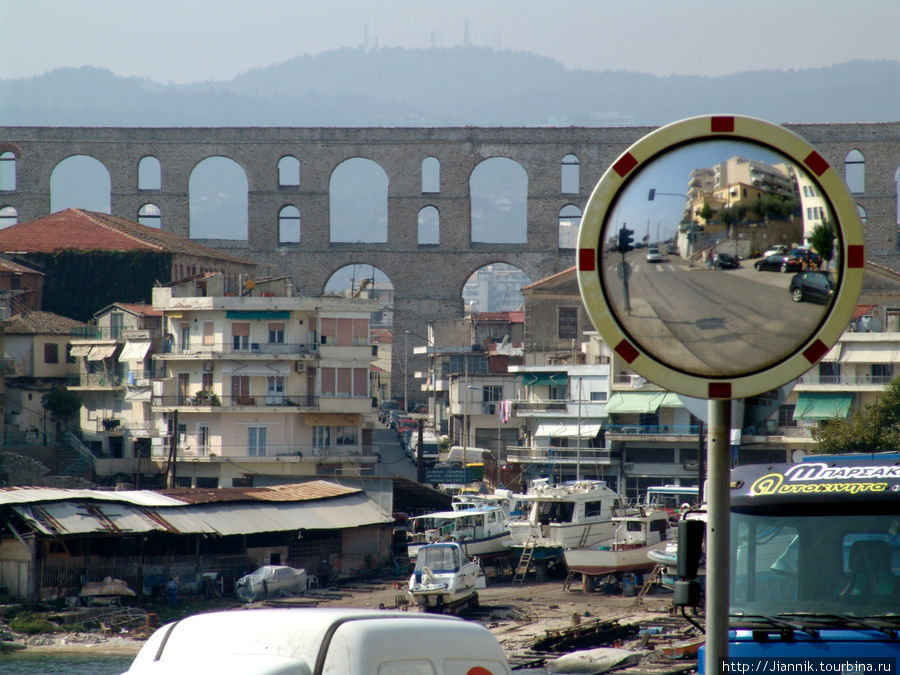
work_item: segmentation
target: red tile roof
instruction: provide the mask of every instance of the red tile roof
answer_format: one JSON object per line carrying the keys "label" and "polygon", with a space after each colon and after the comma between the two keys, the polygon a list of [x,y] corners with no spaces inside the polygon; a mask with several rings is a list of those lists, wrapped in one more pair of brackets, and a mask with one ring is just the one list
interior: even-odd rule
{"label": "red tile roof", "polygon": [[95,251],[100,250],[131,251],[138,250],[180,253],[244,263],[248,261],[196,244],[187,238],[107,214],[74,208],[70,208],[33,220],[22,223],[0,230],[0,251],[11,253],[52,253],[63,250],[73,250]]}
{"label": "red tile roof", "polygon": [[85,327],[85,323],[49,312],[39,311],[27,311],[13,316],[5,322],[5,333],[9,335],[13,334],[26,335],[70,335],[73,327]]}

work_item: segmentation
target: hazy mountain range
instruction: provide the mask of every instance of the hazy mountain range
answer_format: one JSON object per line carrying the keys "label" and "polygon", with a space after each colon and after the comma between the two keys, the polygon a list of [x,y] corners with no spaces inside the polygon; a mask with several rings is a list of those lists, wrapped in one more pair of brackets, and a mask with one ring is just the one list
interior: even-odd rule
{"label": "hazy mountain range", "polygon": [[0,80],[0,124],[46,126],[567,126],[657,125],[697,114],[733,112],[785,123],[870,122],[900,120],[900,61],[854,61],[824,68],[751,71],[720,77],[678,76],[661,77],[634,72],[570,70],[549,58],[525,52],[466,46],[446,49],[340,49],[251,70],[228,81],[175,85],[132,77],[120,77],[101,67],[62,68],[36,77]]}

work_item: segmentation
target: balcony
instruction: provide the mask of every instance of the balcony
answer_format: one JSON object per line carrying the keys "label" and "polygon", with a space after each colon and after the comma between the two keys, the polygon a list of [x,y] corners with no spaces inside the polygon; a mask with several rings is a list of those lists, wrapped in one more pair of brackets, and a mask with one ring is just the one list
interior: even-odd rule
{"label": "balcony", "polygon": [[121,375],[115,374],[109,375],[105,373],[82,373],[78,375],[71,375],[67,377],[67,387],[71,389],[118,389],[124,387],[125,383],[125,379]]}
{"label": "balcony", "polygon": [[610,450],[603,448],[550,447],[546,446],[506,446],[506,461],[511,463],[566,464],[589,463],[609,465],[613,463]]}
{"label": "balcony", "polygon": [[882,388],[887,386],[893,380],[893,375],[874,375],[868,374],[856,375],[844,374],[832,376],[820,375],[808,372],[798,379],[797,386],[827,386],[834,387],[838,386],[845,387],[871,387]]}
{"label": "balcony", "polygon": [[559,400],[520,400],[514,401],[512,406],[514,411],[518,413],[538,412],[567,411],[567,401],[563,399]]}
{"label": "balcony", "polygon": [[[189,439],[178,443],[176,455],[178,461],[214,462],[232,460],[264,462],[311,462],[315,463],[344,461],[359,462],[373,462],[378,460],[378,446],[360,445],[334,446],[323,448],[310,445],[278,445],[268,444],[264,447],[251,450],[246,446],[196,445]],[[153,447],[152,457],[159,459],[167,457],[169,452],[168,438],[165,443]]]}
{"label": "balcony", "polygon": [[287,394],[246,395],[238,396],[198,395],[172,395],[152,396],[152,409],[157,412],[176,408],[189,410],[201,408],[205,411],[218,412],[225,410],[270,408],[277,407],[289,407],[303,409],[318,409],[318,396]]}
{"label": "balcony", "polygon": [[225,357],[230,358],[237,356],[245,358],[280,356],[291,358],[315,358],[318,354],[318,345],[313,343],[253,342],[237,346],[230,342],[214,342],[202,344],[198,342],[182,343],[173,342],[164,344],[163,353],[164,358],[192,357],[203,358]]}

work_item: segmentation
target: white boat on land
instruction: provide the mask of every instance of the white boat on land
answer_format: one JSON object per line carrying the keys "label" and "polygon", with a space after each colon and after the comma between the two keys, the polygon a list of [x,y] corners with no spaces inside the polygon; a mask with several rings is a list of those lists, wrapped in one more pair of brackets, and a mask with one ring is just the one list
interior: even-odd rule
{"label": "white boat on land", "polygon": [[422,546],[443,541],[455,541],[461,544],[468,555],[484,557],[508,552],[511,539],[509,522],[503,508],[499,506],[480,506],[466,509],[438,512],[410,518],[408,524],[408,554],[411,560],[416,558]]}
{"label": "white boat on land", "polygon": [[624,500],[606,485],[605,481],[585,480],[551,486],[546,479],[539,479],[532,483],[527,493],[515,496],[526,506],[521,519],[512,519],[509,524],[513,548],[532,548],[534,560],[560,557],[565,549],[590,547],[614,538],[617,525],[612,518],[635,511],[626,508]]}
{"label": "white boat on land", "polygon": [[[647,552],[647,557],[654,565],[659,564],[663,565],[660,580],[662,586],[671,590],[677,578],[677,537],[666,541],[664,546]],[[682,519],[693,519],[705,521],[707,516],[705,504],[695,509],[690,509],[681,513]],[[702,583],[705,579],[705,567],[704,560],[701,560],[701,565],[698,572],[698,580]]]}
{"label": "white boat on land", "polygon": [[483,587],[485,581],[479,562],[468,557],[461,545],[455,542],[444,542],[424,545],[419,551],[414,571],[410,578],[408,593],[415,604],[426,611],[449,611],[477,603],[477,588]]}
{"label": "white boat on land", "polygon": [[507,489],[497,488],[493,492],[485,493],[467,490],[463,490],[451,496],[451,508],[455,511],[459,511],[479,507],[493,506],[502,508],[508,519],[515,510],[518,502],[517,497],[513,491]]}
{"label": "white boat on land", "polygon": [[675,540],[676,528],[669,522],[669,513],[665,510],[642,508],[638,513],[613,517],[613,521],[617,526],[614,539],[589,548],[570,549],[563,552],[568,571],[581,573],[585,590],[591,590],[593,586],[593,577],[648,571],[657,564],[648,557],[649,552],[664,548],[667,543]]}

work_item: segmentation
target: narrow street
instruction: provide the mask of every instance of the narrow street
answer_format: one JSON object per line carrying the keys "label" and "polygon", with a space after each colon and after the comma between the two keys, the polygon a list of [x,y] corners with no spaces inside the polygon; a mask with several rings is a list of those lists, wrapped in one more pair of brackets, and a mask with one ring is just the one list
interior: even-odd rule
{"label": "narrow street", "polygon": [[375,467],[375,476],[390,476],[395,475],[413,480],[417,477],[416,467],[414,463],[406,454],[400,443],[395,431],[379,423],[373,433],[373,443],[378,449],[380,460]]}

